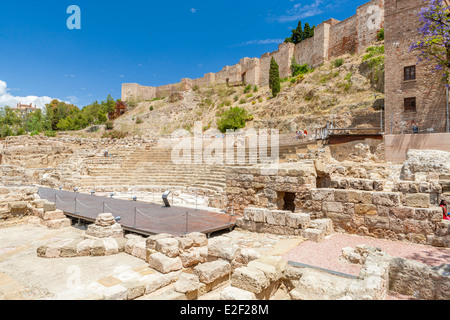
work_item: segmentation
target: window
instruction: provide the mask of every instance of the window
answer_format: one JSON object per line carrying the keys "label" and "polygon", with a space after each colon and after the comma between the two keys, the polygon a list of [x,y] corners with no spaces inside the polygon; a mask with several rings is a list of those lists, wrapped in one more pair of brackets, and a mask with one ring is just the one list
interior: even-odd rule
{"label": "window", "polygon": [[416,98],[405,98],[404,101],[404,111],[407,112],[416,112]]}
{"label": "window", "polygon": [[409,66],[404,68],[404,81],[416,80],[416,67],[414,66]]}

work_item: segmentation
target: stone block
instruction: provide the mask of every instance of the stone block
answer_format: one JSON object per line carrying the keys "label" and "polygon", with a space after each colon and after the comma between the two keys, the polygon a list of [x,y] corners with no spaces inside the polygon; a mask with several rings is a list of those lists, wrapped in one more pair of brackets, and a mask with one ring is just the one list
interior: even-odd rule
{"label": "stone block", "polygon": [[91,251],[91,255],[94,256],[104,256],[105,254],[105,248],[104,241],[102,240],[97,240],[92,244]]}
{"label": "stone block", "polygon": [[373,204],[378,205],[395,207],[393,206],[400,206],[401,203],[400,198],[400,194],[398,193],[380,192],[376,192],[374,193],[373,194]]}
{"label": "stone block", "polygon": [[164,234],[164,233],[162,234],[154,235],[147,238],[146,241],[146,247],[147,249],[156,250],[156,240],[166,238],[171,238],[172,236],[168,234]]}
{"label": "stone block", "polygon": [[177,239],[173,238],[164,238],[156,240],[156,244],[155,249],[156,251],[166,255],[171,258],[176,258],[179,254],[179,244]]}
{"label": "stone block", "polygon": [[178,242],[179,247],[179,251],[182,252],[188,250],[193,247],[194,243],[192,239],[187,237],[177,237],[176,239]]}
{"label": "stone block", "polygon": [[334,213],[343,213],[344,211],[343,203],[339,202],[332,202],[324,201],[322,205],[322,211],[325,213],[331,212]]}
{"label": "stone block", "polygon": [[377,206],[376,206],[372,204],[355,204],[355,214],[360,215],[377,215],[378,211]]}
{"label": "stone block", "polygon": [[55,211],[57,210],[56,205],[55,203],[50,202],[46,200],[44,200],[42,204],[42,207],[44,211],[44,213],[50,211]]}
{"label": "stone block", "polygon": [[144,284],[137,280],[131,280],[126,282],[125,281],[122,285],[127,289],[127,296],[126,300],[133,300],[144,295],[145,294],[145,290],[146,288]]}
{"label": "stone block", "polygon": [[182,273],[181,275],[175,283],[175,291],[181,293],[185,294],[196,291],[199,289],[200,283],[199,278],[197,275],[185,273]]}
{"label": "stone block", "polygon": [[79,244],[82,241],[80,240],[75,240],[66,244],[60,248],[60,257],[64,258],[68,258],[77,257],[78,255],[77,249]]}
{"label": "stone block", "polygon": [[230,261],[234,260],[236,253],[239,248],[237,245],[226,242],[226,239],[219,237],[213,239],[209,242],[208,251],[208,259],[212,260],[219,259]]}
{"label": "stone block", "polygon": [[121,285],[116,285],[108,288],[106,287],[102,290],[102,294],[104,298],[104,300],[127,300],[128,290],[125,286]]}
{"label": "stone block", "polygon": [[372,228],[389,229],[389,218],[387,217],[374,216],[366,215],[365,218],[365,225],[366,223],[367,227]]}
{"label": "stone block", "polygon": [[406,194],[405,199],[406,206],[420,208],[429,208],[431,199],[430,198],[430,194],[417,193],[415,194]]}
{"label": "stone block", "polygon": [[348,191],[346,190],[335,190],[334,194],[334,198],[336,202],[348,202]]}
{"label": "stone block", "polygon": [[405,233],[410,233],[423,234],[425,235],[434,233],[433,227],[433,223],[432,223],[428,221],[423,221],[408,219],[406,220],[405,221]]}
{"label": "stone block", "polygon": [[266,213],[266,223],[271,224],[269,225],[285,226],[286,224],[286,217],[287,211],[277,210],[271,210],[267,212]]}
{"label": "stone block", "polygon": [[288,227],[297,229],[298,228],[305,229],[309,227],[311,222],[310,214],[304,213],[294,213],[288,212],[286,215],[286,226]]}
{"label": "stone block", "polygon": [[198,264],[202,262],[201,254],[199,248],[193,248],[188,251],[181,252],[179,256],[182,262],[184,268],[187,268]]}
{"label": "stone block", "polygon": [[406,219],[410,219],[412,218],[414,213],[414,209],[413,208],[405,207],[392,207],[394,208],[390,208],[390,216],[393,216],[397,218],[405,220]]}
{"label": "stone block", "polygon": [[333,189],[312,189],[311,192],[311,196],[313,201],[327,201],[331,202],[335,201],[335,190]]}
{"label": "stone block", "polygon": [[196,247],[200,247],[208,245],[208,239],[206,235],[202,233],[198,232],[193,232],[195,233],[190,233],[184,236],[184,237],[192,240],[193,242],[193,246]]}
{"label": "stone block", "polygon": [[171,258],[165,255],[160,252],[158,252],[149,256],[148,263],[149,263],[149,267],[156,270],[160,272],[160,273],[167,274],[171,272],[181,270],[183,267],[181,259],[179,257],[173,258]]}
{"label": "stone block", "polygon": [[322,241],[324,239],[324,235],[322,231],[322,230],[310,228],[309,228],[305,230],[302,230],[302,236],[307,239],[318,243]]}
{"label": "stone block", "polygon": [[91,248],[95,240],[89,239],[87,239],[80,242],[77,247],[77,255],[81,257],[84,256],[90,256],[91,254]]}
{"label": "stone block", "polygon": [[316,219],[311,222],[311,228],[321,230],[324,235],[330,235],[333,231],[333,223],[331,219]]}
{"label": "stone block", "polygon": [[44,221],[44,225],[49,228],[52,229],[59,229],[69,227],[71,226],[71,220],[67,218],[63,219],[59,219],[55,220]]}
{"label": "stone block", "polygon": [[228,287],[227,287],[221,292],[220,296],[220,300],[225,301],[243,301],[256,300],[256,297],[254,293],[234,287],[230,286]]}
{"label": "stone block", "polygon": [[102,242],[104,242],[105,250],[105,256],[114,255],[119,253],[119,248],[117,243],[115,239],[111,238],[107,238]]}
{"label": "stone block", "polygon": [[44,209],[44,212],[42,216],[42,219],[46,221],[51,220],[55,220],[62,219],[66,218],[66,217],[63,212],[64,211],[59,210],[51,211],[45,211]]}
{"label": "stone block", "polygon": [[253,268],[247,267],[243,267],[235,270],[231,278],[233,288],[234,287],[257,294],[262,292],[269,287],[270,283],[269,279],[268,279],[263,271]]}
{"label": "stone block", "polygon": [[8,203],[8,211],[9,211],[11,215],[15,216],[24,215],[27,213],[28,207],[28,203],[25,201],[15,201],[17,202],[12,202]]}
{"label": "stone block", "polygon": [[244,219],[249,221],[258,222],[264,223],[265,221],[266,215],[268,211],[268,209],[262,208],[257,208],[249,207],[244,210]]}
{"label": "stone block", "polygon": [[253,268],[263,271],[266,276],[269,280],[273,282],[278,281],[282,277],[287,264],[286,260],[279,256],[264,256],[256,260],[251,261],[247,266]]}
{"label": "stone block", "polygon": [[228,261],[222,260],[218,260],[216,261],[210,262],[199,265],[194,268],[194,272],[202,283],[208,284],[212,283],[216,280],[228,275],[231,273],[231,265]]}

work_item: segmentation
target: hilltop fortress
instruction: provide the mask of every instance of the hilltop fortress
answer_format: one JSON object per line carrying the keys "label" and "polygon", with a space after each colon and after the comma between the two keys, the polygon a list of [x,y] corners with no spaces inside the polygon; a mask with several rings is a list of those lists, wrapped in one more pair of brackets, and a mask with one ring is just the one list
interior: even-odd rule
{"label": "hilltop fortress", "polygon": [[297,44],[289,43],[280,44],[278,50],[261,56],[261,58],[242,58],[237,65],[227,66],[217,73],[209,73],[198,79],[182,79],[180,83],[166,85],[158,87],[152,87],[144,86],[134,83],[122,85],[122,100],[143,100],[166,97],[173,92],[182,91],[187,91],[196,86],[202,87],[214,84],[228,84],[233,85],[241,83],[262,86],[268,86],[270,62],[273,57],[279,65],[281,78],[291,76],[291,63],[294,56],[298,64],[307,64],[313,68],[332,58],[340,56],[347,53],[351,54],[363,52],[367,47],[376,41],[378,31],[384,27],[384,0],[373,0],[357,8],[356,15],[350,17],[343,21],[332,19],[323,22],[316,27],[314,37],[305,40]]}

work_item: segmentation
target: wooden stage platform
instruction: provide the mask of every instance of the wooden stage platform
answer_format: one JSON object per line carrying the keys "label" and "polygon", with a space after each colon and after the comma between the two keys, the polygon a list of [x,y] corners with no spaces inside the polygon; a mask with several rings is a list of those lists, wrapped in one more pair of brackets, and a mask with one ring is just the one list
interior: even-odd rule
{"label": "wooden stage platform", "polygon": [[51,202],[55,202],[57,209],[62,210],[67,216],[89,222],[94,222],[99,214],[104,213],[112,213],[116,219],[120,217],[119,223],[121,224],[124,230],[148,236],[163,233],[167,233],[176,236],[181,236],[186,233],[199,232],[209,235],[215,232],[225,230],[232,230],[235,226],[237,217],[226,214],[180,207],[173,207],[167,208],[160,205],[144,202],[123,200],[65,191],[39,187],[39,195],[42,199],[46,199]]}

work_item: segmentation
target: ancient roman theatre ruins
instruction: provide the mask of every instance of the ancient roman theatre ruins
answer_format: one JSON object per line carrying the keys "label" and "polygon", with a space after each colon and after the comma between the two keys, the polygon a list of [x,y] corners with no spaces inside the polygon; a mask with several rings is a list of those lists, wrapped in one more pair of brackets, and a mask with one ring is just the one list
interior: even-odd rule
{"label": "ancient roman theatre ruins", "polygon": [[[243,83],[266,87],[270,58],[275,57],[282,77],[289,77],[292,58],[317,69],[339,57],[365,54],[367,47],[377,45],[377,31],[385,28],[385,98],[374,103],[383,107],[376,121],[360,121],[365,117],[334,115],[332,127],[328,113],[305,125],[310,133],[306,139],[298,139],[294,131],[271,126],[268,130],[246,130],[247,135],[202,134],[182,137],[178,134],[131,136],[121,139],[103,139],[70,134],[9,137],[0,141],[0,299],[137,300],[376,300],[397,299],[446,300],[450,299],[450,221],[444,221],[439,202],[450,199],[450,134],[445,131],[445,117],[434,117],[436,105],[440,108],[445,90],[438,85],[430,92],[426,90],[427,80],[419,65],[417,82],[402,83],[403,69],[416,62],[407,51],[407,41],[418,25],[417,13],[423,5],[420,0],[373,0],[355,9],[357,14],[343,21],[331,19],[317,26],[314,37],[295,45],[290,43],[281,44],[278,51],[265,54],[258,58],[244,58],[237,64],[198,79],[183,79],[180,83],[159,87],[147,87],[136,84],[123,84],[122,99],[144,101],[176,95],[184,97],[195,94],[194,88],[208,88],[215,85],[234,86]],[[432,132],[411,133],[400,131],[400,124],[408,114],[401,115],[403,100],[417,98],[416,118],[422,128],[435,128]]]}

